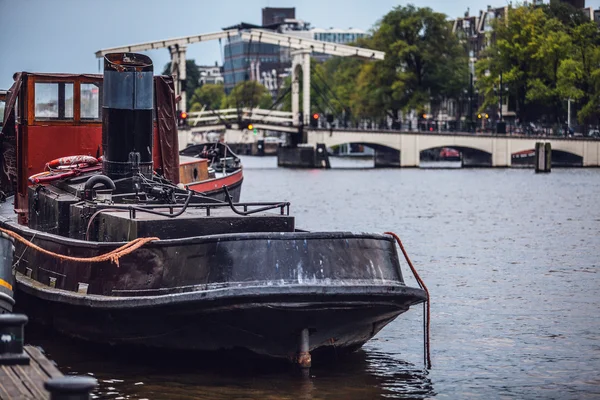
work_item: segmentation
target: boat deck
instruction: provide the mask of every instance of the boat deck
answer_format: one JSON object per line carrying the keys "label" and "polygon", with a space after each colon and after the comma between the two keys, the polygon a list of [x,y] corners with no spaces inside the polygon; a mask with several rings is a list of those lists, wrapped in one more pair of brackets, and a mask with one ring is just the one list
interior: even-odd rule
{"label": "boat deck", "polygon": [[29,365],[0,365],[0,399],[50,399],[50,394],[45,390],[44,385],[49,379],[62,377],[63,375],[51,361],[46,358],[38,348],[30,346],[25,346],[24,350],[30,359]]}

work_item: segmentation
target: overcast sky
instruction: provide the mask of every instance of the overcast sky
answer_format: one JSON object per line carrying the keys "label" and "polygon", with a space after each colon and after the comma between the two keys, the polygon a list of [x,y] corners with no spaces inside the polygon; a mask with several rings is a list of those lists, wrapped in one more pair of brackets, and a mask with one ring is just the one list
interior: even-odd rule
{"label": "overcast sky", "polygon": [[[94,54],[97,50],[110,47],[218,31],[242,21],[261,24],[261,7],[296,7],[296,17],[311,23],[313,27],[327,28],[332,27],[369,29],[386,13],[397,5],[410,3],[420,6],[428,6],[453,18],[462,15],[469,7],[472,15],[489,4],[495,7],[505,5],[508,0],[415,0],[411,1],[385,0],[153,0],[0,0],[0,89],[7,89],[12,83],[12,76],[15,71],[97,73],[99,63]],[[217,61],[221,63],[221,51],[218,42],[191,45],[188,50],[188,59],[195,59],[198,64],[213,64]],[[169,60],[168,50],[164,49],[146,53],[153,59],[156,69],[160,72]],[[600,0],[587,0],[586,5],[600,8]]]}

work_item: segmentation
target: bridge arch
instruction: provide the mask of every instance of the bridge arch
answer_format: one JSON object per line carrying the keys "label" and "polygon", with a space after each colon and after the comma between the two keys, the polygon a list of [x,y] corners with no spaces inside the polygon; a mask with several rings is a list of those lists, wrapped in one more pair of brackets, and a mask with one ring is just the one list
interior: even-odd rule
{"label": "bridge arch", "polygon": [[[450,161],[461,161],[463,167],[491,167],[493,164],[492,157],[492,153],[479,148],[457,145],[449,145],[447,146],[436,146],[420,150],[419,159],[419,163],[427,161],[442,161],[445,157]],[[459,155],[455,156],[452,154],[443,154],[442,149],[452,149],[458,151]]]}
{"label": "bridge arch", "polygon": [[333,147],[345,144],[360,144],[374,149],[379,148],[387,148],[396,150],[400,150],[401,146],[400,140],[398,139],[397,135],[392,135],[385,133],[370,133],[368,136],[368,140],[365,140],[365,135],[361,132],[344,131],[331,134],[328,132],[319,132],[315,135],[309,135],[309,143],[314,144],[318,142],[326,143],[327,147]]}

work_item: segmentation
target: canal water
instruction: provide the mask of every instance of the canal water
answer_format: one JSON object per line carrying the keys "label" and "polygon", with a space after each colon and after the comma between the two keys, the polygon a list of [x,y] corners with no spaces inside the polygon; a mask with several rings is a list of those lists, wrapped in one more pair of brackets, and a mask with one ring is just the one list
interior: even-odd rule
{"label": "canal water", "polygon": [[[284,365],[264,365],[254,361],[209,360],[177,356],[157,359],[151,353],[140,356],[82,345],[33,330],[25,330],[29,342],[40,345],[65,373],[94,375],[101,383],[96,398],[151,399],[362,399],[389,398],[417,399],[428,398],[451,399],[475,398],[506,399],[600,399],[600,169],[555,169],[549,174],[536,174],[529,169],[370,169],[372,160],[332,160],[333,170],[289,170],[276,168],[276,159],[246,157],[242,201],[289,200],[299,228],[324,231],[331,230],[380,232],[393,231],[400,235],[412,260],[431,293],[431,340],[433,369],[423,370],[422,307],[415,307],[387,326],[359,352],[335,362],[315,366],[307,377]],[[416,284],[404,262],[404,274],[410,286]]]}

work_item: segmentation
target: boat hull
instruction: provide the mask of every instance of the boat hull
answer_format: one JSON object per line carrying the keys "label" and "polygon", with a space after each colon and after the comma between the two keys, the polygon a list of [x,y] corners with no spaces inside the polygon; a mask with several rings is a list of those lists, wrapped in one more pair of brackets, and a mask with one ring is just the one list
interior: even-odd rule
{"label": "boat hull", "polygon": [[203,193],[207,196],[220,201],[227,201],[226,193],[223,186],[227,186],[229,193],[232,197],[232,201],[236,203],[240,201],[241,192],[243,180],[243,170],[241,169],[226,176],[199,182],[191,183],[186,185],[189,189]]}
{"label": "boat hull", "polygon": [[309,286],[278,288],[248,288],[241,290],[228,290],[224,293],[178,299],[158,305],[140,304],[134,299],[129,300],[129,307],[108,307],[72,304],[56,293],[48,292],[41,294],[35,283],[21,275],[19,279],[18,303],[33,320],[52,327],[58,331],[69,336],[97,343],[142,347],[169,350],[214,351],[227,350],[246,350],[264,356],[293,360],[297,353],[301,329],[309,329],[309,351],[334,349],[339,352],[356,350],[370,339],[386,325],[408,309],[410,305],[422,298],[417,289],[388,287],[371,288],[359,287],[333,288]]}
{"label": "boat hull", "polygon": [[[340,351],[357,349],[397,316],[427,299],[425,291],[404,285],[394,240],[387,235],[340,232],[256,232],[252,233],[220,234],[155,241],[120,259],[118,265],[108,261],[99,263],[79,263],[63,261],[16,243],[16,260],[17,304],[32,320],[47,324],[66,335],[100,343],[167,349],[209,351],[233,349],[245,349],[261,355],[292,359],[298,350],[301,330],[309,329],[309,351],[330,347]],[[35,242],[39,247],[61,253],[85,258],[107,253],[124,243],[87,242],[33,230],[5,221],[2,225]]]}

